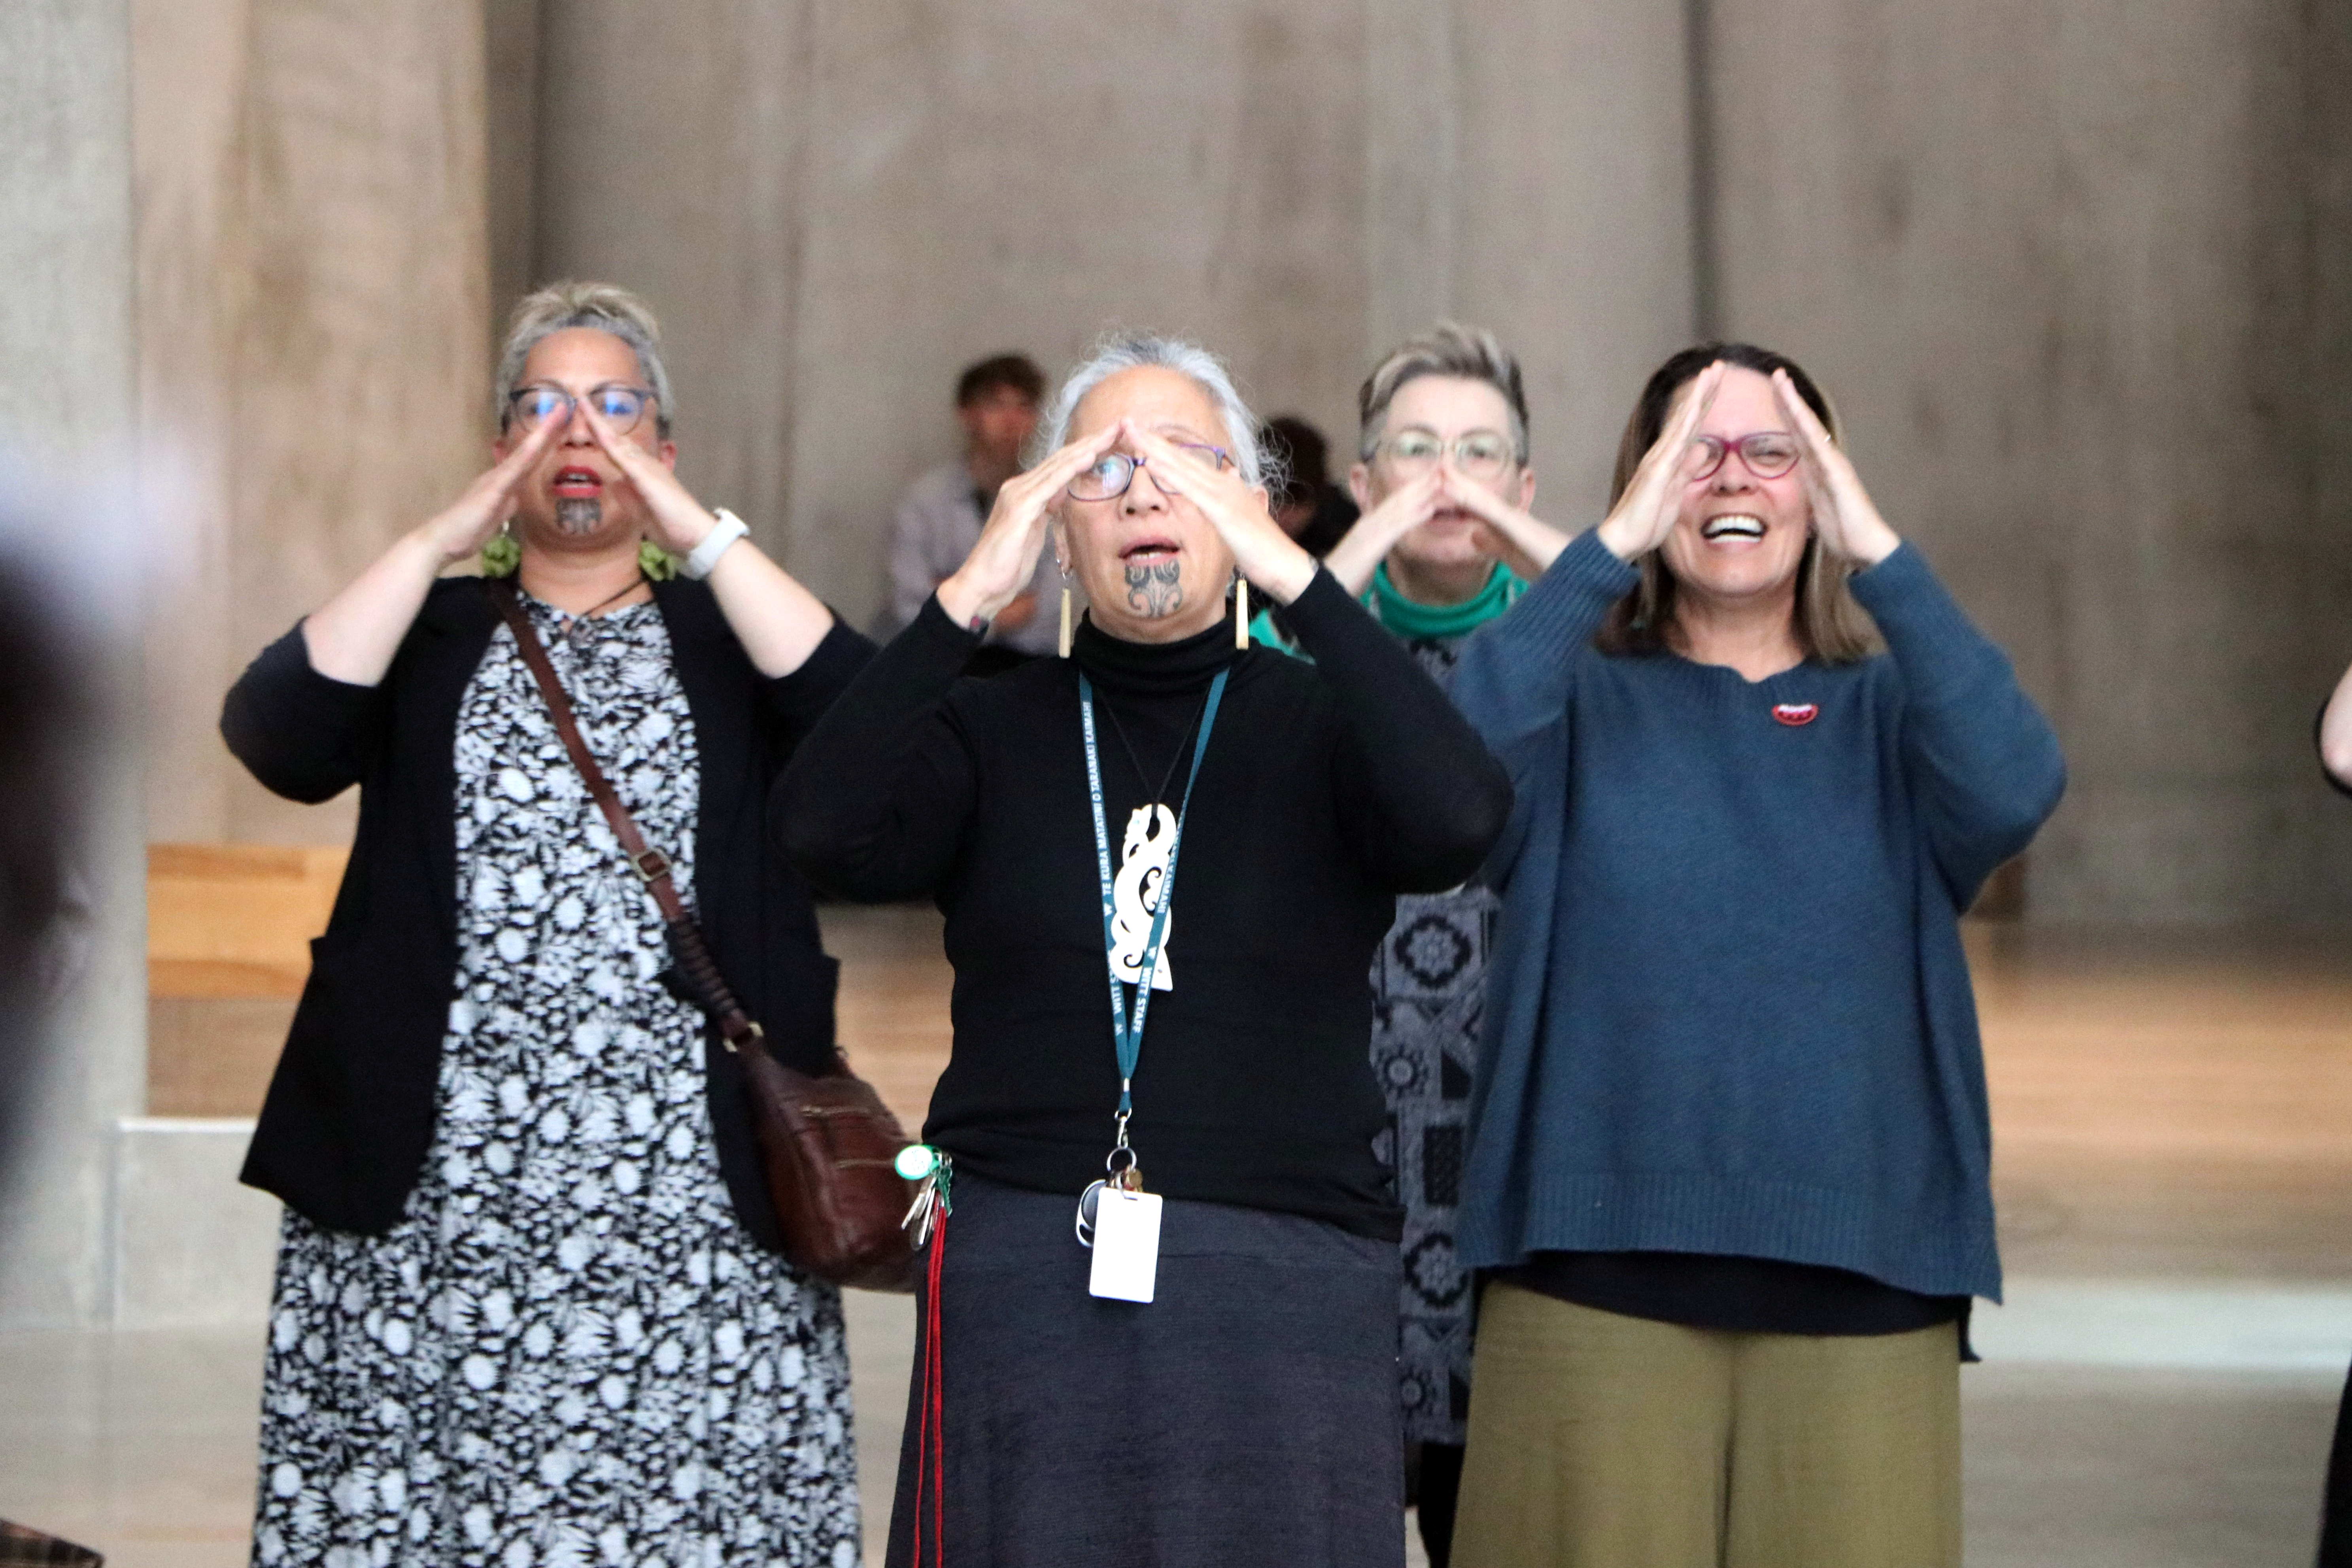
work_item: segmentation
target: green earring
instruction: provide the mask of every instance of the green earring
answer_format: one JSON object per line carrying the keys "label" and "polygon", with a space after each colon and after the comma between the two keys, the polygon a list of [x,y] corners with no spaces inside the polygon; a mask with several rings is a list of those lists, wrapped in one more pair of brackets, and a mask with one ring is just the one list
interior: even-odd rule
{"label": "green earring", "polygon": [[679,558],[668,552],[650,540],[641,540],[638,554],[638,562],[642,574],[652,582],[666,582],[674,579],[678,573]]}
{"label": "green earring", "polygon": [[482,576],[492,578],[503,578],[514,575],[519,569],[520,555],[520,545],[507,526],[502,525],[500,531],[486,542],[478,553]]}

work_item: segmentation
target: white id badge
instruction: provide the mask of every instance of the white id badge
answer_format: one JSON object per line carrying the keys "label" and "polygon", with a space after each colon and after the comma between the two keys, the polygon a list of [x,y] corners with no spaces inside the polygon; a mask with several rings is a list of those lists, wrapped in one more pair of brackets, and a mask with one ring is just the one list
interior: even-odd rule
{"label": "white id badge", "polygon": [[1089,1290],[1094,1297],[1148,1303],[1153,1300],[1162,1204],[1160,1195],[1107,1187],[1100,1192],[1096,1220]]}

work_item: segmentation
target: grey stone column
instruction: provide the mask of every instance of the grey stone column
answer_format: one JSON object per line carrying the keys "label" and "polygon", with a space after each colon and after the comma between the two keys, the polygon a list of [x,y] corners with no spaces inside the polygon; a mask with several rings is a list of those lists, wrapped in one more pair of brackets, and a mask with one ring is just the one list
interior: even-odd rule
{"label": "grey stone column", "polygon": [[0,424],[13,465],[7,505],[40,517],[30,537],[4,542],[10,554],[57,565],[53,600],[89,639],[86,668],[102,733],[82,758],[79,795],[89,829],[77,854],[91,912],[79,973],[42,1025],[45,1062],[30,1083],[27,1137],[16,1168],[0,1178],[0,1327],[64,1326],[100,1320],[108,1303],[109,1156],[114,1120],[139,1108],[143,1092],[143,836],[141,830],[135,628],[121,583],[138,569],[138,541],[129,521],[135,418],[129,13],[124,0],[40,0],[0,8]]}

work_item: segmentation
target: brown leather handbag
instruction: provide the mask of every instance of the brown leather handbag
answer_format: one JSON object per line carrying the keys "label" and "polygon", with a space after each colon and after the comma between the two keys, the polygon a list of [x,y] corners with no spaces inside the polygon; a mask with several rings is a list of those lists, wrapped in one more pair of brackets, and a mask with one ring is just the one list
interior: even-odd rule
{"label": "brown leather handbag", "polygon": [[912,1289],[912,1248],[902,1225],[916,1189],[896,1173],[895,1157],[909,1140],[873,1088],[851,1070],[837,1044],[827,1073],[813,1077],[778,1060],[718,969],[700,929],[677,888],[668,857],[648,845],[589,751],[556,672],[509,580],[485,579],[490,596],[511,630],[575,766],[637,874],[659,906],[673,961],[672,989],[704,1010],[745,1069],[754,1131],[788,1260],[803,1270],[836,1283],[879,1290]]}

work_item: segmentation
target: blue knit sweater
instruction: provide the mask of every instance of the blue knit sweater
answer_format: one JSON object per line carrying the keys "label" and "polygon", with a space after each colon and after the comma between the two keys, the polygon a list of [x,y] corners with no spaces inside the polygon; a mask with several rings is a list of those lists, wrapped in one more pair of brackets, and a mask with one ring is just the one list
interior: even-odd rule
{"label": "blue knit sweater", "polygon": [[1888,652],[1845,667],[1810,662],[1760,682],[1674,656],[1605,657],[1590,645],[1601,618],[1637,579],[1589,532],[1575,541],[1517,607],[1470,639],[1454,679],[1454,699],[1513,774],[1517,806],[1495,863],[1506,900],[1493,960],[1457,1239],[1465,1267],[1507,1267],[1539,1250],[1677,1250],[1836,1266],[1924,1294],[1999,1296],[1984,1068],[1958,918],[1990,870],[2025,846],[2060,798],[2065,773],[2054,736],[1999,649],[1977,631],[1909,545],[1851,581],[1885,637]]}

